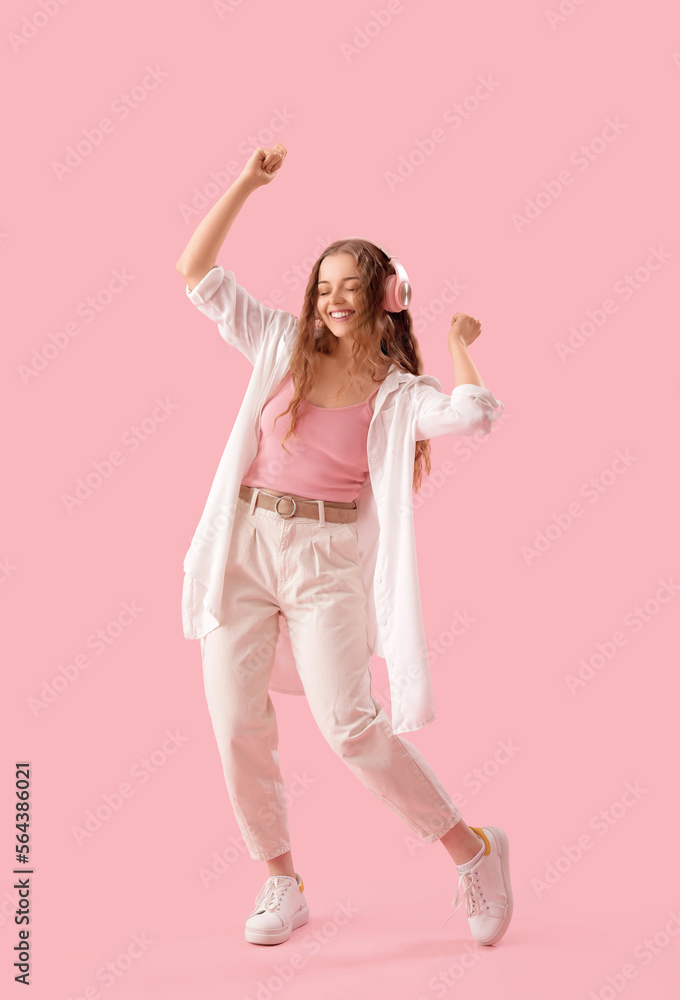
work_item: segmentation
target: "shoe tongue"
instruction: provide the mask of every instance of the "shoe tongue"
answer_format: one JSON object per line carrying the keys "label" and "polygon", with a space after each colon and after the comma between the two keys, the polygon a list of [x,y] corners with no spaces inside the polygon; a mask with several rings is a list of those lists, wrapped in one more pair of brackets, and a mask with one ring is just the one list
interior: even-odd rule
{"label": "shoe tongue", "polygon": [[[289,876],[279,875],[277,876],[270,876],[268,881],[273,885],[277,884],[274,880],[282,879],[287,881],[291,880],[297,887],[297,878],[294,876]],[[264,912],[264,904],[262,904],[262,908],[256,912]],[[280,888],[284,888],[281,885]]]}

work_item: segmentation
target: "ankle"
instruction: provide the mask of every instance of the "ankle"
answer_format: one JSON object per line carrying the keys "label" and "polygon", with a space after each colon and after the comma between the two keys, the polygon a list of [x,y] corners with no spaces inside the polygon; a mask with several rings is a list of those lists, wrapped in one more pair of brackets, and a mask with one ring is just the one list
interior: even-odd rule
{"label": "ankle", "polygon": [[471,870],[481,859],[484,855],[486,845],[482,842],[478,851],[466,861],[457,863],[458,872],[465,873]]}
{"label": "ankle", "polygon": [[291,852],[289,851],[284,854],[279,855],[267,861],[268,871],[270,877],[278,875],[285,876],[296,877],[296,875]]}
{"label": "ankle", "polygon": [[484,843],[483,839],[462,820],[440,838],[443,845],[456,865],[466,864],[473,856],[477,854]]}

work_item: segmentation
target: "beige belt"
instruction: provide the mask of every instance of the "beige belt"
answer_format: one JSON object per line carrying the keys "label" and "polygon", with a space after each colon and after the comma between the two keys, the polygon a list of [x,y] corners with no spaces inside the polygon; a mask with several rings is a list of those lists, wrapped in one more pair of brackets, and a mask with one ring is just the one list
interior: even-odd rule
{"label": "beige belt", "polygon": [[[241,484],[239,492],[239,498],[249,501],[257,489],[257,498],[254,506],[260,506],[270,510],[274,510],[283,518],[288,519],[294,516],[337,522],[349,522],[357,520],[357,511],[356,500],[349,504],[339,502],[319,500],[312,500],[292,494],[285,494],[274,491],[267,491]],[[321,507],[323,510],[320,516]]]}

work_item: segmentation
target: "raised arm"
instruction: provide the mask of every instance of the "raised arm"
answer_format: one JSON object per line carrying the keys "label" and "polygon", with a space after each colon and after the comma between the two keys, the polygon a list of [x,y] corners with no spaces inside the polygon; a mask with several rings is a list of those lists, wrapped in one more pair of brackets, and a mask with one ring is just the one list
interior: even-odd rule
{"label": "raised arm", "polygon": [[259,187],[272,181],[285,158],[286,150],[280,142],[272,149],[256,148],[239,176],[200,222],[176,264],[176,269],[183,277],[190,292],[215,264],[217,256],[239,212],[250,194]]}
{"label": "raised arm", "polygon": [[481,377],[466,348],[481,334],[481,325],[479,320],[462,313],[455,313],[452,319],[452,323],[448,338],[448,346],[453,360],[456,385],[471,384],[484,387]]}
{"label": "raised arm", "polygon": [[503,413],[503,405],[485,385],[466,348],[481,334],[481,324],[477,319],[462,313],[455,313],[447,339],[455,370],[455,386],[450,396],[423,382],[415,383],[413,390],[414,428],[416,440],[427,439],[448,434],[455,435],[488,434],[494,421]]}

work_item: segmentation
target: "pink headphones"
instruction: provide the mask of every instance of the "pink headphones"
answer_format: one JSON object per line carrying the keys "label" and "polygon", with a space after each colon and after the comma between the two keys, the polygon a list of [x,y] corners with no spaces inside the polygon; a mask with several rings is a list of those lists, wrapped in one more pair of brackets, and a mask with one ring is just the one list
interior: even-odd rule
{"label": "pink headphones", "polygon": [[[388,252],[385,248],[371,240],[366,240],[383,251],[394,265],[396,275],[388,275],[385,281],[383,300],[382,305],[386,312],[399,312],[408,307],[411,297],[411,286],[405,268],[399,260]],[[346,237],[345,239],[366,239],[363,237]],[[321,321],[317,320],[315,325],[322,326]]]}

